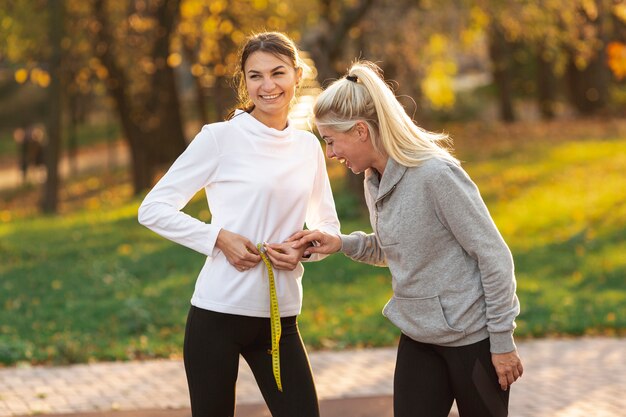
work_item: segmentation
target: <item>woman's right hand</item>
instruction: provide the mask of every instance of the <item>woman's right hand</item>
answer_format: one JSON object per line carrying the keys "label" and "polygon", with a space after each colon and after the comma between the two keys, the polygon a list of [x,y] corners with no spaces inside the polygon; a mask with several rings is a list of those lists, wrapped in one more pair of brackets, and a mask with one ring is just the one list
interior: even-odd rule
{"label": "woman's right hand", "polygon": [[317,230],[303,230],[298,232],[297,232],[287,239],[286,242],[290,242],[292,247],[296,249],[312,245],[306,249],[305,254],[319,253],[326,254],[331,254],[339,251],[342,245],[341,238],[337,235],[331,234]]}
{"label": "woman's right hand", "polygon": [[240,272],[248,270],[258,264],[261,260],[261,258],[257,248],[250,240],[236,233],[231,232],[222,228],[218,235],[215,245],[226,257],[229,263],[235,267]]}

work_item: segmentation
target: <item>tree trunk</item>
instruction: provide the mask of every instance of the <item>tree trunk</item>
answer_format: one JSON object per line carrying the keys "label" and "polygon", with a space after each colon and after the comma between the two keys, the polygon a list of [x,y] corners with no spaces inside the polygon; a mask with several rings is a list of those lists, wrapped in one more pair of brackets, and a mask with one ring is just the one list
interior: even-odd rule
{"label": "tree trunk", "polygon": [[62,119],[61,59],[62,55],[61,45],[63,34],[64,17],[63,12],[63,2],[57,1],[50,1],[48,5],[50,16],[50,37],[52,48],[50,63],[51,80],[48,93],[49,97],[49,117],[47,129],[47,143],[45,147],[46,181],[41,206],[44,213],[58,213],[58,197],[60,185],[59,164],[61,143]]}
{"label": "tree trunk", "polygon": [[213,88],[213,104],[215,120],[223,120],[229,112],[237,103],[232,87],[230,86],[226,77],[220,76],[216,78]]}
{"label": "tree trunk", "polygon": [[[198,118],[203,125],[209,123],[209,118],[208,111],[205,99],[205,94],[206,88],[202,84],[199,77],[198,77],[192,73],[194,89],[194,94],[196,110],[198,115]],[[183,39],[183,51],[188,62],[192,65],[197,61],[197,54],[192,48],[185,44]]]}
{"label": "tree trunk", "polygon": [[604,51],[598,51],[598,56],[591,61],[584,69],[579,69],[572,60],[568,65],[567,74],[567,80],[569,88],[569,95],[571,103],[581,115],[592,115],[605,108],[607,103],[608,95],[608,75],[606,67],[604,63],[606,60]]}
{"label": "tree trunk", "polygon": [[573,52],[567,68],[567,80],[570,94],[569,95],[571,104],[583,115],[592,115],[602,110],[606,107],[609,97],[610,70],[606,64],[607,59],[606,52],[606,45],[608,41],[607,26],[604,22],[607,18],[602,1],[595,1],[598,8],[597,17],[593,20],[583,12],[581,12],[589,25],[595,26],[599,43],[596,53],[590,60],[584,68],[579,68],[575,62],[575,57]]}
{"label": "tree trunk", "polygon": [[543,45],[540,45],[537,55],[537,96],[538,104],[541,115],[544,120],[550,120],[554,118],[555,114],[555,110],[557,89],[557,83],[558,81],[553,69],[552,64],[546,57]]}
{"label": "tree trunk", "polygon": [[79,102],[78,93],[74,92],[67,94],[69,117],[69,123],[67,127],[67,153],[69,165],[70,175],[74,176],[78,173],[77,156],[78,147],[77,136],[77,129],[79,121],[78,108]]}
{"label": "tree trunk", "polygon": [[342,11],[338,20],[333,20],[332,13],[329,0],[325,0],[320,3],[321,8],[320,13],[320,24],[315,28],[309,31],[302,41],[301,45],[302,49],[308,52],[315,63],[316,68],[320,85],[324,86],[337,77],[338,73],[335,65],[342,52],[345,41],[348,37],[348,32],[360,22],[373,4],[374,0],[360,0],[353,6]]}
{"label": "tree trunk", "polygon": [[[301,44],[301,48],[308,53],[315,64],[318,82],[324,87],[339,76],[336,66],[338,60],[342,53],[348,33],[353,28],[358,25],[374,3],[373,0],[360,0],[353,6],[342,11],[338,20],[332,20],[331,0],[321,0],[320,5],[320,23],[306,35]],[[363,185],[363,174],[355,175],[351,172],[347,172],[346,188],[362,202],[364,202]]]}
{"label": "tree trunk", "polygon": [[150,89],[145,97],[134,97],[130,95],[128,77],[124,69],[118,65],[116,58],[113,54],[111,46],[115,41],[104,4],[104,0],[97,0],[94,4],[94,14],[101,26],[96,36],[98,43],[96,50],[101,61],[108,71],[109,75],[107,89],[115,101],[125,138],[128,142],[131,155],[134,192],[138,194],[153,185],[154,176],[163,165],[171,163],[186,147],[180,113],[180,107],[173,69],[166,64],[169,53],[169,39],[178,15],[179,0],[162,2],[156,12],[157,17],[161,30],[152,50],[151,60],[156,64],[155,72],[150,77]]}
{"label": "tree trunk", "polygon": [[489,27],[489,53],[492,63],[492,73],[498,92],[498,100],[501,119],[506,122],[512,122],[516,119],[513,106],[513,93],[511,68],[512,64],[512,58],[510,53],[512,46],[506,42],[503,31],[496,22]]}

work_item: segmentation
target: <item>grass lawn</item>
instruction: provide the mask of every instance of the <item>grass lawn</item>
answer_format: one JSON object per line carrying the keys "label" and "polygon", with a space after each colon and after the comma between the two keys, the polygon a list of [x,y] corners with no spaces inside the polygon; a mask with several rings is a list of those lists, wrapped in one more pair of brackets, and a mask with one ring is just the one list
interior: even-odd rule
{"label": "grass lawn", "polygon": [[[203,256],[164,240],[136,223],[136,211],[140,200],[130,198],[127,185],[116,185],[91,195],[84,208],[59,217],[24,216],[0,209],[0,362],[7,365],[25,361],[36,363],[67,363],[180,355],[186,314],[197,273],[203,262]],[[499,228],[515,255],[521,312],[516,333],[519,337],[572,334],[625,334],[626,319],[626,138],[545,141],[531,140],[508,147],[485,145],[478,154],[474,145],[459,143],[459,156],[466,161],[464,167],[476,181]],[[342,255],[333,255],[324,261],[306,265],[304,310],[299,320],[304,340],[312,348],[335,348],[394,344],[398,333],[379,313],[391,292],[389,271],[350,261]],[[342,221],[343,232],[369,228],[365,219]],[[186,210],[206,220],[209,215],[199,199]]]}

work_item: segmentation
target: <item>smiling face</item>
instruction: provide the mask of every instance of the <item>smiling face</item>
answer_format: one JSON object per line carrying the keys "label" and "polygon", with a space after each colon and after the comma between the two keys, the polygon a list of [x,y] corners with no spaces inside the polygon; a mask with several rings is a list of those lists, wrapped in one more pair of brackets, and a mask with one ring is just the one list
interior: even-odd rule
{"label": "smiling face", "polygon": [[331,159],[336,159],[345,164],[353,173],[358,174],[371,167],[376,168],[381,174],[384,169],[383,159],[380,154],[376,152],[371,142],[367,128],[365,124],[361,122],[357,122],[354,127],[347,132],[338,132],[326,126],[317,126],[319,132],[322,138],[326,143],[326,156]]}
{"label": "smiling face", "polygon": [[244,70],[247,93],[255,107],[251,114],[266,125],[280,129],[285,128],[290,103],[295,94],[295,90],[301,75],[301,70],[294,67],[285,56],[284,60],[278,56],[268,52],[258,51],[251,54],[245,62]]}

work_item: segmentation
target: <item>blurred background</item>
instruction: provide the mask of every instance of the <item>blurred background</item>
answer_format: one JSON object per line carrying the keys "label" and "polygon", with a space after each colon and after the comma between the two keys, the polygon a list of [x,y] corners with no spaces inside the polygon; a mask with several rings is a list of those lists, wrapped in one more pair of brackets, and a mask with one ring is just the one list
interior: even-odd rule
{"label": "blurred background", "polygon": [[[181,356],[185,317],[202,256],[159,237],[136,224],[136,211],[142,197],[204,124],[222,120],[236,102],[231,82],[238,46],[253,31],[280,30],[295,38],[311,68],[291,117],[305,129],[311,104],[320,88],[342,75],[352,61],[359,58],[377,61],[410,115],[424,128],[451,133],[456,154],[477,184],[515,258],[522,311],[516,333],[520,339],[561,335],[626,335],[626,2],[617,0],[122,0],[0,0],[0,365],[55,364]],[[389,271],[355,263],[338,254],[320,263],[306,265],[304,307],[299,320],[305,344],[314,349],[393,345],[399,334],[379,313],[391,293]],[[329,160],[329,169],[343,232],[370,229],[362,200],[362,180]],[[185,210],[203,220],[211,221],[204,196],[199,194]]]}

